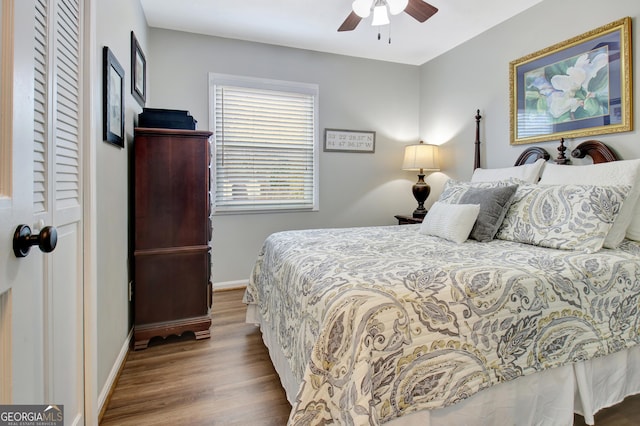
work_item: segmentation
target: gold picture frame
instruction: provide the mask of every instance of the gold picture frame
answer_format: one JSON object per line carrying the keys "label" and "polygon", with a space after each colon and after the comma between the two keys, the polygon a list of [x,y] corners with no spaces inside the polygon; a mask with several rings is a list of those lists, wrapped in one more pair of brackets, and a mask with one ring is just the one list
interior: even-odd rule
{"label": "gold picture frame", "polygon": [[626,17],[593,30],[510,62],[510,144],[515,145],[568,138],[586,137],[603,134],[633,131],[632,112],[632,71],[631,18]]}

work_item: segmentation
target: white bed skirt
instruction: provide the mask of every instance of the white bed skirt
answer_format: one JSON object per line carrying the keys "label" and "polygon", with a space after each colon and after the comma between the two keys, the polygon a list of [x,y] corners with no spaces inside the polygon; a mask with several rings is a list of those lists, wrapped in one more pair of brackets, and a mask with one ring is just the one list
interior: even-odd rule
{"label": "white bed skirt", "polygon": [[[640,347],[636,347],[601,358],[548,370],[491,387],[455,405],[436,410],[415,412],[385,424],[391,426],[408,426],[495,425],[572,425],[574,412],[583,415],[587,424],[594,425],[594,414],[604,408],[615,405],[628,396],[640,393]],[[300,383],[295,379],[270,327],[263,322],[255,305],[248,305],[246,322],[260,325],[263,339],[290,403],[294,402]]]}

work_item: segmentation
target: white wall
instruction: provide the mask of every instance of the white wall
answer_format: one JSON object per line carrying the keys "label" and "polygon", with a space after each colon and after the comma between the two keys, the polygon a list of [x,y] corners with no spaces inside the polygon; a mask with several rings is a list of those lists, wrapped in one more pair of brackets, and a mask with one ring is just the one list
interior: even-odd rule
{"label": "white wall", "polygon": [[[483,117],[481,127],[482,167],[510,167],[521,151],[530,145],[511,146],[509,142],[509,62],[622,18],[630,15],[633,19],[633,38],[638,32],[638,17],[640,13],[640,2],[636,0],[619,0],[604,2],[600,0],[546,0],[506,22],[491,29],[470,41],[422,66],[420,74],[421,101],[420,108],[420,133],[425,140],[435,140],[444,144],[441,150],[445,172],[456,179],[469,179],[473,170],[473,154],[475,135],[474,111],[479,108]],[[598,139],[610,145],[624,158],[640,158],[640,138],[637,131],[565,141],[570,150],[583,140]],[[543,147],[555,158],[559,141],[534,144]],[[636,46],[633,50],[633,69],[637,70],[640,51]],[[636,82],[633,97],[640,102],[640,84]],[[635,108],[634,121],[636,128],[640,125],[639,108]]]}
{"label": "white wall", "polygon": [[[139,2],[128,0],[95,1],[97,17],[96,30],[97,70],[100,75],[95,77],[95,81],[102,82],[102,47],[108,45],[125,71],[125,125],[126,141],[124,149],[102,141],[102,124],[95,129],[94,139],[98,144],[96,148],[97,164],[96,176],[97,232],[97,286],[98,368],[98,391],[102,392],[121,350],[126,343],[131,324],[128,297],[129,265],[129,165],[133,136],[133,118],[142,110],[131,94],[130,33],[132,29],[146,54],[147,36],[147,25]],[[94,88],[99,106],[94,110],[101,115],[94,118],[96,123],[102,123],[102,87]]]}
{"label": "white wall", "polygon": [[198,129],[208,129],[208,72],[214,72],[320,84],[319,128],[322,139],[325,128],[372,130],[376,132],[375,154],[333,153],[320,153],[320,208],[319,212],[225,215],[215,215],[213,223],[213,271],[215,284],[248,280],[258,252],[266,236],[280,230],[290,229],[395,224],[394,214],[408,214],[416,207],[410,187],[417,178],[414,173],[400,170],[404,146],[418,141],[418,67],[359,59],[349,57],[151,28],[149,35],[150,46],[148,60],[153,107],[188,110],[198,121]]}

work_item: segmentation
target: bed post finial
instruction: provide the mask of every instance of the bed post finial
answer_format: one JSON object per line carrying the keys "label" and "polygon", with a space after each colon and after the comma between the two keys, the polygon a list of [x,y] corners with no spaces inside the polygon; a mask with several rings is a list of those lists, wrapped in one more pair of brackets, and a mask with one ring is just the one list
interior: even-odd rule
{"label": "bed post finial", "polygon": [[480,110],[478,109],[475,117],[476,121],[476,125],[475,148],[474,170],[480,167],[480,119],[482,118],[480,114]]}
{"label": "bed post finial", "polygon": [[571,160],[567,158],[566,159],[565,152],[567,148],[564,145],[564,138],[561,138],[559,147],[557,148],[558,152],[559,152],[557,158],[554,160],[556,164],[563,165],[569,164]]}

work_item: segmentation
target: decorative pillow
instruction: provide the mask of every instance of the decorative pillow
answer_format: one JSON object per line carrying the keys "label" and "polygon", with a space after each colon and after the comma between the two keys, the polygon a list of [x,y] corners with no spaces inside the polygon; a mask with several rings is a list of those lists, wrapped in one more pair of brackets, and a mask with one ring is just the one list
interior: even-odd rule
{"label": "decorative pillow", "polygon": [[484,182],[504,180],[510,178],[516,178],[528,183],[537,183],[545,163],[545,159],[539,159],[533,163],[504,168],[488,169],[477,168],[474,172],[471,179],[471,182]]}
{"label": "decorative pillow", "polygon": [[[622,242],[626,234],[630,234],[629,238],[640,240],[640,206],[636,207],[640,194],[640,160],[625,160],[598,164],[571,166],[563,166],[549,163],[545,168],[539,184],[577,184],[600,185],[630,185],[631,189],[623,205],[621,210],[604,242],[604,247],[615,248]],[[637,219],[637,227],[630,228],[635,216]]]}
{"label": "decorative pillow", "polygon": [[516,184],[511,186],[491,188],[470,188],[461,196],[459,204],[480,204],[480,210],[478,216],[469,237],[482,242],[488,242],[494,238],[512,202],[514,196],[518,187]]}
{"label": "decorative pillow", "polygon": [[525,183],[527,183],[519,179],[514,178],[511,178],[500,181],[484,182],[477,182],[459,181],[452,179],[450,179],[444,184],[443,191],[439,197],[438,201],[454,204],[459,204],[461,198],[470,188],[483,189],[487,189],[511,186]]}
{"label": "decorative pillow", "polygon": [[420,233],[438,237],[458,243],[464,242],[468,237],[479,213],[480,205],[462,204],[448,204],[439,202],[435,202],[431,207],[420,226]]}
{"label": "decorative pillow", "polygon": [[606,236],[619,213],[625,198],[630,190],[630,186],[558,185],[520,185],[517,190],[512,204],[496,236],[499,239],[559,249],[576,250],[592,253],[601,249]]}

